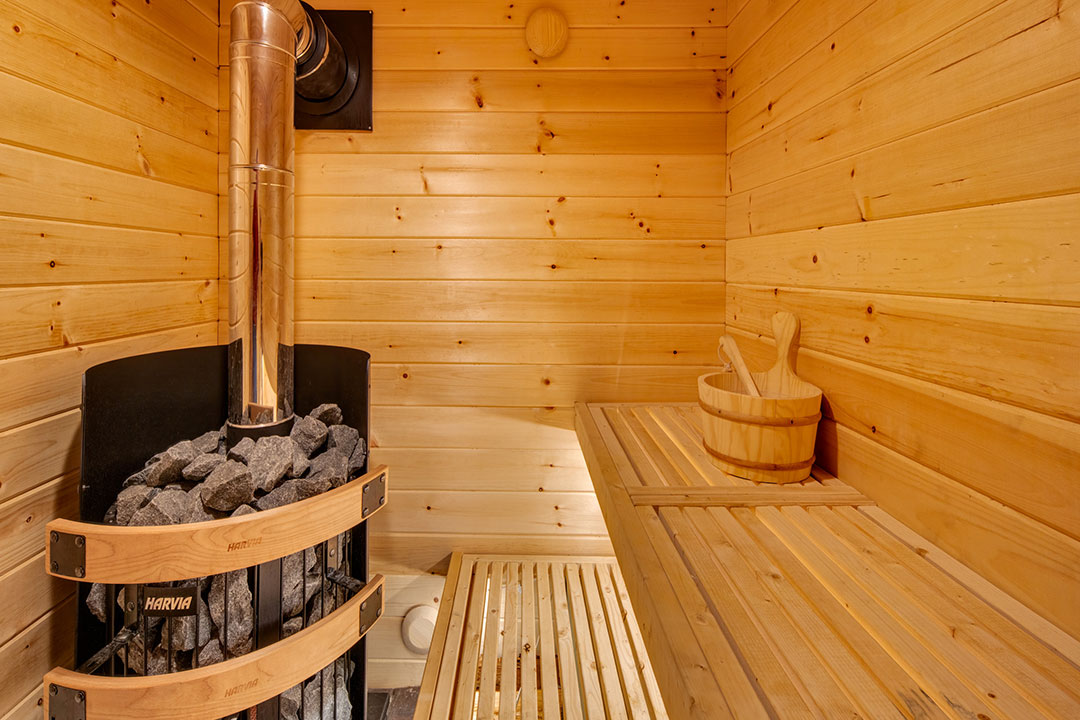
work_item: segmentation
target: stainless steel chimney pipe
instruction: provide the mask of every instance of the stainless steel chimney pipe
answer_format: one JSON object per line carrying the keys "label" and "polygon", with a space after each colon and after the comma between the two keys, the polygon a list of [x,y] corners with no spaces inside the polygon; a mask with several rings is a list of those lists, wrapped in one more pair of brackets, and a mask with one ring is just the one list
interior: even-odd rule
{"label": "stainless steel chimney pipe", "polygon": [[293,413],[293,384],[292,361],[294,300],[293,159],[294,140],[293,117],[295,66],[298,46],[311,40],[310,22],[299,0],[243,0],[232,9],[230,48],[230,134],[228,192],[229,270],[229,422],[234,425],[270,425],[289,420]]}

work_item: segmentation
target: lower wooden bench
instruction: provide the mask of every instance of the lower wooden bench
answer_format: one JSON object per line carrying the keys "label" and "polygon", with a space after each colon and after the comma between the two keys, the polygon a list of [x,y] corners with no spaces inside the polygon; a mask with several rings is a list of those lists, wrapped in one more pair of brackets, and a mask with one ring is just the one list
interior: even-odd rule
{"label": "lower wooden bench", "polygon": [[453,554],[414,716],[415,720],[471,718],[597,720],[604,718],[627,720],[667,718],[620,572],[613,558],[568,558],[474,555]]}
{"label": "lower wooden bench", "polygon": [[808,718],[936,718],[956,720],[1080,719],[1080,644],[874,506],[873,502],[820,469],[800,486],[767,486],[725,475],[711,464],[701,444],[700,411],[692,405],[578,405],[576,429],[668,712],[676,720]]}

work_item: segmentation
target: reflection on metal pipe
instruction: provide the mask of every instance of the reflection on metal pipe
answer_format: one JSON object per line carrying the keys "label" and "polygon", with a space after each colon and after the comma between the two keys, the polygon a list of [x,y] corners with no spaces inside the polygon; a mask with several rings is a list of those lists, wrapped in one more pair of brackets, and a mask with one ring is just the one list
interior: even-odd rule
{"label": "reflection on metal pipe", "polygon": [[311,37],[304,11],[296,0],[250,0],[237,3],[231,15],[230,73],[229,254],[229,353],[230,377],[229,420],[232,425],[273,424],[289,420],[293,413],[293,384],[292,361],[294,296],[293,165],[293,115],[295,62],[298,37]]}

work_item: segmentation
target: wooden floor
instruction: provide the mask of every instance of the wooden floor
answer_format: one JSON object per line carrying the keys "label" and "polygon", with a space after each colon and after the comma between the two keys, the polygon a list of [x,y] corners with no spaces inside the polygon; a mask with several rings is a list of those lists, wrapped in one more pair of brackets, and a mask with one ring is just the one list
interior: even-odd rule
{"label": "wooden floor", "polygon": [[843,483],[822,471],[799,486],[769,486],[727,476],[712,466],[701,443],[700,411],[693,405],[578,405],[578,434],[670,717],[675,718],[885,718],[1020,719],[1080,717],[1080,645],[906,528]]}
{"label": "wooden floor", "polygon": [[451,564],[414,719],[510,718],[568,720],[667,718],[620,572],[613,558],[559,558],[454,554]]}

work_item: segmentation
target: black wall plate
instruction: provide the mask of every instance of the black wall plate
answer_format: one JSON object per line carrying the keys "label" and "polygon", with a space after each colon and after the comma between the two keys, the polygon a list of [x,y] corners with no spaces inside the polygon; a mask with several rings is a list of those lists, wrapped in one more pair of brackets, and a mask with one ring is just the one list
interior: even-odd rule
{"label": "black wall plate", "polygon": [[[372,72],[373,16],[372,11],[320,11],[320,15],[341,46],[347,58],[350,81],[355,72],[355,88],[347,98],[336,96],[322,102],[312,102],[295,95],[294,125],[296,129],[309,129],[371,131],[373,126],[372,103]],[[346,86],[353,84],[346,81]]]}

